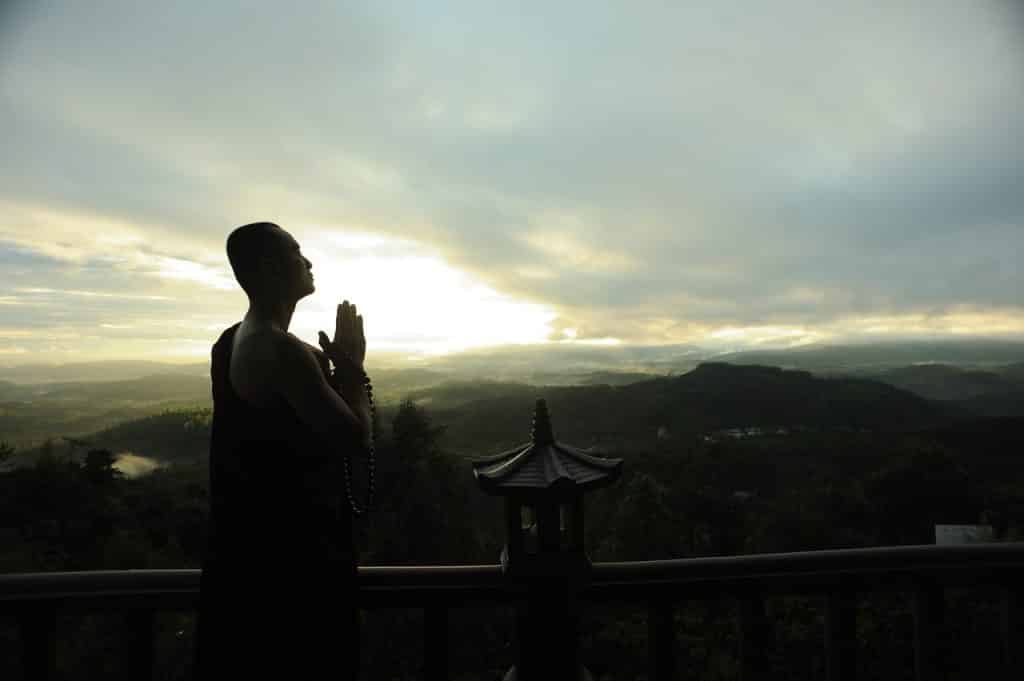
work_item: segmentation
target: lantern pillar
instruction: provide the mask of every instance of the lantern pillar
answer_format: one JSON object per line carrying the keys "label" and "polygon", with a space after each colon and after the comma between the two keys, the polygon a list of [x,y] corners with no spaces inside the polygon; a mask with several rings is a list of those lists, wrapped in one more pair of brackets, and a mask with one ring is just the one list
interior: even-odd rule
{"label": "lantern pillar", "polygon": [[[504,576],[525,595],[515,608],[516,663],[505,675],[505,681],[590,681],[591,675],[580,662],[578,638],[580,594],[589,581],[590,563],[585,553],[583,496],[589,490],[612,483],[619,477],[623,460],[598,457],[589,452],[555,441],[545,400],[537,400],[530,442],[503,453],[473,461],[474,474],[485,493],[505,496],[505,516],[506,542],[500,559]],[[527,513],[534,524],[527,529],[523,526],[523,515]]]}

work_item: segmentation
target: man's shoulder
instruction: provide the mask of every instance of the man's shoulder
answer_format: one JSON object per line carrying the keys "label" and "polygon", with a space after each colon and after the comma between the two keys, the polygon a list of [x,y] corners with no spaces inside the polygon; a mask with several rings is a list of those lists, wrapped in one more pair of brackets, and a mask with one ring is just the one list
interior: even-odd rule
{"label": "man's shoulder", "polygon": [[235,350],[240,355],[248,357],[258,357],[263,360],[270,359],[277,355],[282,345],[287,342],[285,337],[287,334],[277,330],[268,328],[267,329],[249,330],[239,334],[234,343]]}
{"label": "man's shoulder", "polygon": [[238,364],[247,368],[247,372],[256,374],[270,380],[288,379],[304,373],[310,368],[318,366],[325,371],[329,371],[329,365],[324,366],[327,360],[323,352],[284,329],[264,328],[248,332],[238,340],[236,347]]}
{"label": "man's shoulder", "polygon": [[306,362],[311,357],[319,362],[324,358],[324,353],[319,349],[288,332],[278,330],[270,341],[274,347],[274,351],[279,360],[285,363]]}

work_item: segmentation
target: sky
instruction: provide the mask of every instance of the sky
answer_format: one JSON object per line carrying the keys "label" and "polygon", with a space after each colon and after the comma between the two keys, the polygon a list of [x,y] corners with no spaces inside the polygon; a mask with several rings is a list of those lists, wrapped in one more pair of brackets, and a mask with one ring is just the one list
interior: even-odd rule
{"label": "sky", "polygon": [[312,263],[318,291],[298,303],[290,331],[316,345],[316,330],[332,331],[335,306],[344,298],[356,303],[365,320],[368,364],[378,357],[418,358],[504,344],[696,345],[734,349],[909,337],[1024,336],[1024,7],[1013,0],[964,2],[483,2],[175,2],[6,0],[0,8],[0,365],[116,359],[202,361],[220,332],[243,317],[248,302],[234,280],[223,248],[228,232],[244,223],[268,219],[291,231]]}

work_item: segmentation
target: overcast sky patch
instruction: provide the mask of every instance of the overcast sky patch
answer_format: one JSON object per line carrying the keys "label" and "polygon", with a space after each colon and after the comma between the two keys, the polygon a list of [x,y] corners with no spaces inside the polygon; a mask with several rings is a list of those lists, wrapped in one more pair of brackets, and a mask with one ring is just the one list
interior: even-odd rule
{"label": "overcast sky patch", "polygon": [[[279,3],[14,2],[0,16],[0,119],[6,138],[0,165],[0,326],[9,329],[82,329],[113,353],[161,352],[140,335],[127,339],[140,320],[186,320],[181,341],[194,353],[213,326],[239,320],[246,308],[224,258],[224,240],[233,227],[253,220],[274,219],[296,235],[318,271],[337,270],[321,299],[299,304],[302,333],[315,333],[317,315],[363,290],[340,271],[368,251],[387,263],[369,276],[398,280],[408,259],[432,258],[525,317],[496,314],[489,332],[453,337],[454,316],[436,315],[437,329],[410,313],[406,326],[384,306],[397,298],[364,296],[369,342],[410,351],[546,339],[617,340],[630,344],[732,340],[784,345],[863,334],[1022,334],[1024,315],[1024,191],[1024,28],[1020,6],[1010,1],[859,3],[781,2],[759,8],[700,3],[622,5],[450,2],[432,4],[313,2],[286,11]],[[31,288],[137,294],[139,299],[25,294]]]}

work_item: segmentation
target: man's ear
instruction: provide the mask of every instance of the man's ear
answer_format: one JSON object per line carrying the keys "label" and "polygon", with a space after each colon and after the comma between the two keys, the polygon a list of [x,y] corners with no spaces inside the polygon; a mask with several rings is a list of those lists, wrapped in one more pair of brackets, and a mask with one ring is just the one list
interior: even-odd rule
{"label": "man's ear", "polygon": [[259,259],[261,278],[275,280],[279,279],[282,272],[282,268],[279,259],[269,254],[263,254]]}

